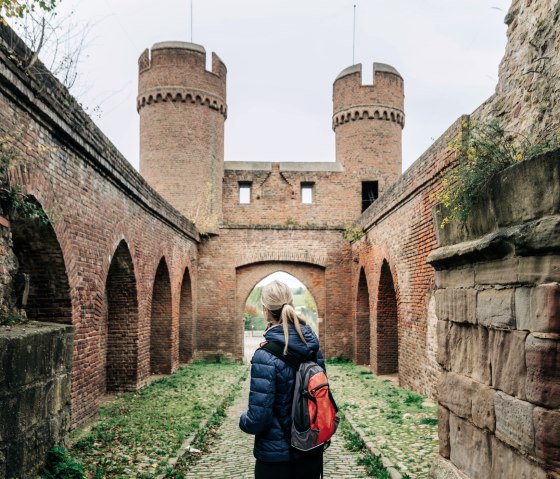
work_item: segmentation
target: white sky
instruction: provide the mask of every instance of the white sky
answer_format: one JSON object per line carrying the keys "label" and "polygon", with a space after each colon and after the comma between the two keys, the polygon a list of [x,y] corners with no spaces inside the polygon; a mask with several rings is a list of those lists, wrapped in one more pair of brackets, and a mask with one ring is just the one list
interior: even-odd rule
{"label": "white sky", "polygon": [[[460,114],[469,113],[494,92],[499,64],[506,43],[504,17],[511,2],[504,0],[215,0],[194,0],[194,42],[204,45],[208,53],[215,50],[228,67],[228,118],[226,122],[226,161],[334,161],[334,134],[331,128],[332,104],[332,83],[339,72],[352,63],[352,5],[357,4],[356,63],[362,63],[369,83],[373,61],[389,63],[399,70],[405,81],[405,99],[406,126],[403,133],[403,166],[405,170]],[[135,107],[137,88],[137,59],[143,49],[158,41],[190,39],[189,0],[62,0],[59,10],[62,14],[74,9],[79,21],[92,21],[93,25],[81,67],[81,78],[74,94],[91,110],[99,104],[102,112],[93,119],[134,166],[138,169],[138,117]]]}
{"label": "white sky", "polygon": [[271,274],[263,279],[256,285],[261,287],[266,285],[270,283],[275,280],[281,281],[287,285],[292,289],[301,287],[305,288],[305,285],[295,277],[285,272],[280,271]]}

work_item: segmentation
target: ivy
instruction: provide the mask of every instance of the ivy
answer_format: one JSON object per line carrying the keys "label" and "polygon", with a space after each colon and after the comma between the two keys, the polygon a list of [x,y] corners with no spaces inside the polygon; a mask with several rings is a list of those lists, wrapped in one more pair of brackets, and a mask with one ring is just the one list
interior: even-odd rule
{"label": "ivy", "polygon": [[464,223],[467,219],[475,203],[492,178],[505,169],[513,165],[543,153],[557,149],[560,145],[559,136],[542,134],[540,139],[533,141],[526,137],[506,131],[497,120],[489,123],[476,123],[465,121],[462,125],[464,134],[449,143],[449,147],[457,154],[457,163],[443,174],[441,182],[442,190],[429,196],[442,204],[447,210],[446,215],[442,217],[440,224],[441,229],[452,220]]}

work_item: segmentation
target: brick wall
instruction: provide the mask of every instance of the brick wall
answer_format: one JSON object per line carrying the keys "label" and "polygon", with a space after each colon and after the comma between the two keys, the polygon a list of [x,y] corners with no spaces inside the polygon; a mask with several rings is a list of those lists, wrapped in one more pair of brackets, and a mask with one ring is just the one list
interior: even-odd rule
{"label": "brick wall", "polygon": [[[168,267],[168,288],[171,306],[170,346],[165,360],[172,370],[179,364],[179,328],[181,285],[187,270],[194,290],[192,301],[196,304],[196,270],[198,233],[193,225],[165,202],[138,174],[107,140],[61,85],[38,63],[26,74],[12,59],[26,56],[25,49],[6,27],[2,27],[0,33],[0,135],[14,147],[15,159],[11,175],[14,183],[20,184],[54,220],[52,226],[14,222],[12,229],[15,253],[23,271],[30,275],[30,298],[28,314],[38,319],[71,323],[75,326],[72,379],[72,422],[77,425],[96,413],[98,401],[107,389],[133,389],[145,384],[150,373],[150,343],[152,294],[158,265],[163,257]],[[117,337],[125,329],[125,336]]]}
{"label": "brick wall", "polygon": [[342,237],[341,231],[326,228],[307,229],[295,226],[290,228],[270,227],[257,228],[239,227],[220,228],[220,235],[202,243],[199,255],[198,286],[199,290],[196,329],[196,356],[201,357],[212,357],[218,353],[240,361],[243,354],[243,309],[249,293],[260,280],[276,271],[284,271],[294,276],[307,286],[315,299],[321,321],[319,325],[319,336],[324,353],[328,356],[343,354],[349,357],[352,353],[351,314],[351,300],[348,294],[350,281],[350,246]]}

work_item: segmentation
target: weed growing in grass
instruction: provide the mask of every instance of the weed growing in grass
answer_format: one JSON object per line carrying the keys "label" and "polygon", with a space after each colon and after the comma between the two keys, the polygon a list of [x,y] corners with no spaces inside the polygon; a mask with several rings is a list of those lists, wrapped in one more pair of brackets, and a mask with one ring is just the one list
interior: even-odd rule
{"label": "weed growing in grass", "polygon": [[67,450],[57,445],[56,445],[48,452],[45,467],[42,472],[41,477],[45,479],[85,479],[86,477],[83,466],[72,457]]}
{"label": "weed growing in grass", "polygon": [[384,466],[381,460],[381,456],[377,455],[368,454],[358,458],[358,464],[364,466],[366,470],[369,475],[378,479],[391,479],[390,473]]}
{"label": "weed growing in grass", "polygon": [[422,404],[424,400],[424,398],[420,395],[413,392],[407,392],[403,402],[407,405],[414,405],[422,408]]}
{"label": "weed growing in grass", "polygon": [[428,425],[435,426],[438,424],[438,419],[434,418],[423,418],[420,420],[420,424],[424,425]]}
{"label": "weed growing in grass", "polygon": [[326,363],[329,364],[347,364],[351,362],[350,358],[347,357],[343,355],[339,355],[334,357],[327,360]]}

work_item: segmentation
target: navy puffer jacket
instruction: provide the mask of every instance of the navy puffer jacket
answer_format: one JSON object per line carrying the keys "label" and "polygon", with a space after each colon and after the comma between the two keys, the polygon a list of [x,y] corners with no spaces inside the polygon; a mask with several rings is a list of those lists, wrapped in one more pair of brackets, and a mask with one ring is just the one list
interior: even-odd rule
{"label": "navy puffer jacket", "polygon": [[[286,434],[290,429],[292,403],[296,371],[281,360],[265,350],[258,349],[252,358],[251,380],[248,411],[242,414],[239,425],[244,432],[255,435],[254,455],[257,460],[268,462],[281,462],[290,460],[289,446]],[[288,345],[291,350],[304,355],[311,351],[317,352],[317,362],[324,370],[325,366],[317,337],[308,325],[302,325],[301,330],[308,344],[302,342],[294,326],[290,323]],[[268,329],[265,334],[265,339],[269,341],[277,341],[285,344],[283,329],[281,324]]]}

